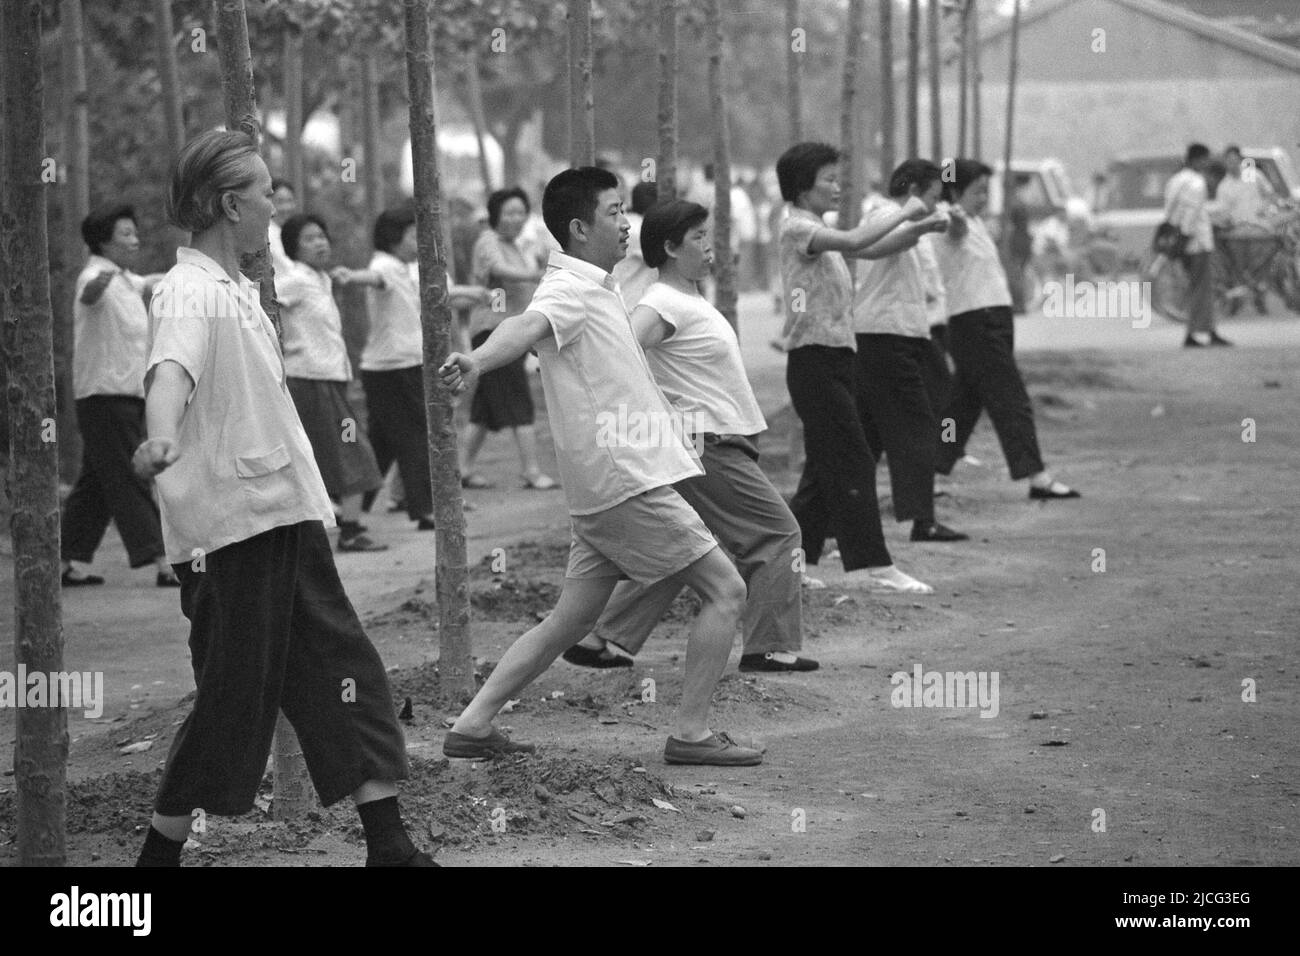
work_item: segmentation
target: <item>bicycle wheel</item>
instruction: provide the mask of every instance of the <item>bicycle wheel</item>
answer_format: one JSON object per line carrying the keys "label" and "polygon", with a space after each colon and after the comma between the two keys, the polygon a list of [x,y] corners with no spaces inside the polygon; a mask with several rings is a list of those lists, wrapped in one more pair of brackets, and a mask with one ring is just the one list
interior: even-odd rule
{"label": "bicycle wheel", "polygon": [[1151,301],[1153,310],[1165,318],[1179,324],[1186,324],[1189,317],[1189,305],[1190,281],[1186,268],[1181,260],[1158,257],[1163,260],[1157,265],[1150,259],[1143,265],[1141,276],[1151,283]]}

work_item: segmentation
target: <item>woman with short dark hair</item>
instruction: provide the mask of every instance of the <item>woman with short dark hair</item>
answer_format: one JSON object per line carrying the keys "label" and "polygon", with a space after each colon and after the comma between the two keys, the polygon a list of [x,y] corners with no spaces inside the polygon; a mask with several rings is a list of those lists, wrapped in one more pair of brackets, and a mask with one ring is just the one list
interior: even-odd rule
{"label": "woman with short dark hair", "polygon": [[192,710],[176,734],[162,776],[152,821],[138,866],[177,866],[195,812],[236,816],[251,811],[269,756],[277,715],[282,710],[297,734],[313,782],[324,806],[352,795],[364,826],[369,866],[434,866],[412,843],[400,819],[395,781],[409,775],[405,747],[382,662],[367,637],[339,580],[324,527],[334,521],[332,507],[285,381],[284,363],[274,328],[260,306],[256,285],[239,272],[239,256],[264,249],[273,208],[271,177],[251,138],[240,132],[211,131],[190,141],[177,157],[168,194],[169,218],[193,237],[155,291],[145,386],[149,438],[135,451],[137,473],[156,478],[168,557],[181,579],[181,609],[191,623],[190,646],[197,691]]}
{"label": "woman with short dark hair", "polygon": [[110,521],[115,523],[133,569],[155,563],[159,588],[180,586],[166,559],[159,514],[148,483],[134,475],[130,457],[144,436],[144,375],[147,353],[148,313],[143,301],[161,275],[141,276],[132,271],[139,254],[138,228],[133,207],[118,204],[94,211],[83,220],[80,232],[91,254],[76,281],[74,304],[74,344],[73,379],[76,414],[83,445],[81,473],[64,506],[61,525],[62,583],[65,587],[104,584],[104,577],[85,572],[78,565],[91,564]]}

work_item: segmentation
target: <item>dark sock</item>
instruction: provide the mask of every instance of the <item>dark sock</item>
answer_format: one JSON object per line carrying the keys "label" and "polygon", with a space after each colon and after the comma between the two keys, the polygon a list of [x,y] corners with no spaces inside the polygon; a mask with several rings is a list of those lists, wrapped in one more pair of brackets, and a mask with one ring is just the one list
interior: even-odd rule
{"label": "dark sock", "polygon": [[136,865],[138,867],[179,867],[184,841],[174,841],[167,837],[151,825]]}
{"label": "dark sock", "polygon": [[360,804],[357,808],[365,833],[367,845],[367,866],[386,866],[403,865],[419,852],[410,839],[402,822],[396,796]]}

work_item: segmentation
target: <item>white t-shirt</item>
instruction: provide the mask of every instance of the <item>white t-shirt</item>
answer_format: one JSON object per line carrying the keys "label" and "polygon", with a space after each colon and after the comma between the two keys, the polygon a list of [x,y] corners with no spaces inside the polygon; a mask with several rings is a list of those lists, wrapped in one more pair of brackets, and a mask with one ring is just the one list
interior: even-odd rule
{"label": "white t-shirt", "polygon": [[587,515],[606,510],[645,491],[703,474],[682,430],[682,421],[653,379],[645,354],[636,340],[625,304],[614,278],[595,265],[561,253],[551,253],[546,271],[527,309],[545,315],[554,334],[536,344],[551,430],[570,515]]}
{"label": "white t-shirt", "polygon": [[284,274],[277,274],[277,297],[281,306],[284,360],[287,375],[296,378],[345,382],[351,380],[351,369],[342,330],[342,319],[332,293],[332,282],[328,274],[304,263],[292,261]]}
{"label": "white t-shirt", "polygon": [[[925,282],[921,255],[915,246],[886,257],[860,261],[852,314],[853,331],[857,334],[890,334],[908,337],[929,338],[929,323],[926,308]],[[897,212],[897,205],[891,201],[871,207],[863,223],[884,222]]]}
{"label": "white t-shirt", "polygon": [[953,316],[980,309],[1012,305],[1012,298],[996,245],[980,217],[966,216],[968,228],[962,239],[954,239],[946,235],[936,236],[932,247],[939,265],[945,292],[947,315]]}
{"label": "white t-shirt", "polygon": [[177,461],[156,478],[164,541],[169,563],[193,562],[196,548],[205,554],[280,526],[318,519],[331,528],[336,520],[310,444],[287,386],[284,365],[274,328],[260,306],[256,285],[241,275],[238,284],[215,261],[190,247],[177,249],[177,263],[156,286],[151,306],[149,371],[167,359],[179,363],[196,383],[179,424]]}
{"label": "white t-shirt", "polygon": [[1165,191],[1165,219],[1175,225],[1185,234],[1191,237],[1185,250],[1188,255],[1214,251],[1213,231],[1208,208],[1208,188],[1202,174],[1185,166],[1168,181]]}
{"label": "white t-shirt", "polygon": [[638,305],[655,311],[674,331],[646,354],[654,378],[692,432],[725,434],[754,435],[766,429],[766,424],[745,372],[735,332],[720,312],[701,296],[686,294],[662,282],[655,282],[646,292]]}
{"label": "white t-shirt", "polygon": [[[74,398],[80,399],[95,395],[142,397],[149,324],[149,316],[142,297],[144,281],[141,276],[119,267],[106,257],[92,254],[76,280],[74,306],[74,347],[73,370]],[[87,284],[105,270],[115,273],[94,305],[84,305],[80,298]]]}
{"label": "white t-shirt", "polygon": [[367,288],[367,301],[370,329],[360,362],[362,371],[391,371],[421,365],[423,360],[423,337],[421,325],[418,281],[413,277],[411,268],[396,257],[384,251],[376,251],[368,267],[382,276],[386,285],[381,289]]}

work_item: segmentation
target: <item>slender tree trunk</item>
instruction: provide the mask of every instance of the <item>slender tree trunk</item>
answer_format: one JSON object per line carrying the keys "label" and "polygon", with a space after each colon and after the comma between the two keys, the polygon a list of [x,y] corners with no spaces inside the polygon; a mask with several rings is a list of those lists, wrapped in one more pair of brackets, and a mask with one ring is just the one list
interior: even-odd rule
{"label": "slender tree trunk", "polygon": [[472,695],[475,688],[472,664],[465,529],[452,397],[437,373],[450,351],[453,317],[447,301],[447,263],[444,248],[432,81],[434,58],[430,37],[428,0],[405,4],[406,58],[419,253],[424,359],[424,387],[428,424],[428,439],[436,523],[436,598],[439,611],[440,643],[439,675],[443,687],[452,694]]}
{"label": "slender tree trunk", "polygon": [[[261,146],[261,127],[258,120],[244,0],[225,0],[215,5],[220,65],[227,129],[244,131]],[[282,713],[278,716],[273,747],[273,790],[278,799],[273,802],[273,817],[277,820],[300,819],[315,802],[300,744],[290,725]],[[240,269],[249,279],[258,284],[260,302],[280,337],[281,333],[278,304],[275,297],[274,270],[267,245],[257,254],[241,256]]]}
{"label": "slender tree trunk", "polygon": [[880,108],[881,112],[881,138],[880,179],[885,183],[896,165],[896,86],[894,70],[893,31],[893,0],[880,0],[880,24],[879,53],[881,64]]}
{"label": "slender tree trunk", "polygon": [[379,152],[379,140],[380,112],[379,89],[380,83],[377,62],[373,53],[366,53],[361,63],[362,85],[362,99],[361,108],[365,194],[368,227],[372,227],[376,218],[385,209],[384,180]]}
{"label": "slender tree trunk", "polygon": [[920,50],[920,0],[909,0],[907,82],[907,158],[916,158],[919,154],[919,72]]}
{"label": "slender tree trunk", "polygon": [[62,71],[65,116],[64,137],[67,182],[63,190],[62,281],[55,284],[57,299],[54,315],[55,376],[58,414],[60,472],[70,478],[79,472],[83,443],[76,421],[73,370],[74,335],[73,304],[75,281],[87,253],[80,232],[80,225],[90,211],[88,98],[82,0],[65,0],[62,9],[64,20],[62,31]]}
{"label": "slender tree trunk", "polygon": [[569,91],[569,136],[570,142],[569,159],[572,166],[593,165],[595,160],[594,129],[594,102],[592,86],[592,65],[591,0],[567,0]]}
{"label": "slender tree trunk", "polygon": [[157,47],[158,69],[162,90],[164,119],[171,156],[176,156],[184,144],[185,137],[182,100],[175,53],[175,34],[171,8],[171,0],[154,0],[154,22]]}
{"label": "slender tree trunk", "polygon": [[979,161],[982,157],[982,80],[980,38],[980,26],[978,6],[978,0],[969,0],[970,51],[972,76],[971,103],[971,156]]}
{"label": "slender tree trunk", "polygon": [[858,184],[857,169],[859,162],[856,125],[857,111],[855,104],[862,31],[863,0],[849,0],[846,28],[846,51],[843,76],[841,115],[841,166],[840,181],[841,193],[837,225],[838,229],[852,229],[857,223],[861,191]]}
{"label": "slender tree trunk", "polygon": [[466,51],[464,64],[466,97],[472,126],[476,140],[480,172],[485,198],[495,188],[489,165],[486,148],[486,122],[482,98],[478,56],[477,50],[472,46]]}
{"label": "slender tree trunk", "polygon": [[787,102],[791,140],[791,144],[803,141],[802,104],[802,64],[806,49],[796,49],[794,31],[800,28],[800,15],[799,0],[786,0],[785,4],[787,61]]}
{"label": "slender tree trunk", "polygon": [[928,11],[928,23],[929,96],[930,106],[931,152],[933,162],[941,162],[943,156],[942,139],[942,114],[940,102],[940,84],[942,72],[940,41],[940,31],[941,23],[940,0],[930,0]]}
{"label": "slender tree trunk", "polygon": [[677,118],[677,90],[678,0],[661,0],[659,29],[658,142],[658,154],[656,162],[656,193],[660,201],[668,201],[677,197],[677,151],[678,141]]}
{"label": "slender tree trunk", "polygon": [[305,122],[304,109],[304,61],[302,32],[296,24],[288,23],[285,30],[283,54],[283,79],[285,99],[284,173],[296,192],[301,205],[305,208],[307,203],[307,188],[302,133]]}
{"label": "slender tree trunk", "polygon": [[1009,215],[1014,196],[1014,176],[1012,168],[1015,99],[1018,65],[1018,54],[1021,0],[1015,0],[1012,19],[1004,152],[1003,191],[999,236],[1003,262],[1010,262],[1011,236],[1009,226]]}
{"label": "slender tree trunk", "polygon": [[708,60],[708,87],[712,107],[715,198],[713,212],[713,245],[715,252],[715,305],[739,335],[735,267],[731,241],[731,178],[727,108],[723,80],[723,30],[721,0],[705,0],[705,12],[707,20],[706,37]]}
{"label": "slender tree trunk", "polygon": [[[40,0],[5,3],[0,24],[0,62],[3,73],[4,158],[0,180],[0,271],[4,286],[3,332],[9,419],[9,485],[12,509],[11,526],[14,561],[14,661],[17,669],[48,674],[64,670],[60,580],[60,539],[52,316],[47,245],[45,163]],[[66,859],[66,768],[68,752],[67,712],[64,706],[29,706],[16,709],[15,767],[18,864],[22,866],[62,866]]]}
{"label": "slender tree trunk", "polygon": [[963,5],[960,15],[959,35],[960,39],[959,79],[958,102],[958,137],[957,156],[962,157],[966,156],[968,120],[968,110],[970,21],[969,23],[970,4],[967,0]]}

